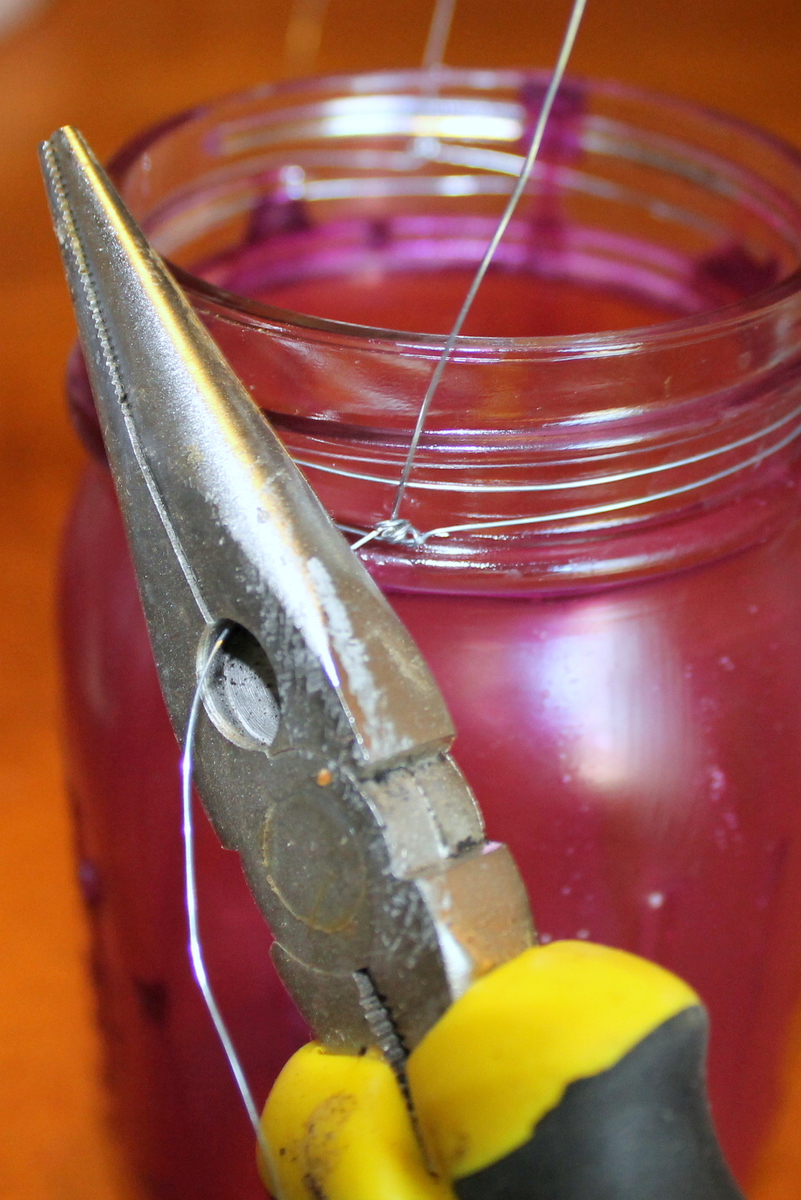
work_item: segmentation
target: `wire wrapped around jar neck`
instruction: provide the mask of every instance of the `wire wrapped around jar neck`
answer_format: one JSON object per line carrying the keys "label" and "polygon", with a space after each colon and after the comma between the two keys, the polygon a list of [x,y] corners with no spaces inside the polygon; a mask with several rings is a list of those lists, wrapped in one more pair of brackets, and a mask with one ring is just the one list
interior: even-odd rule
{"label": "wire wrapped around jar neck", "polygon": [[[798,390],[801,167],[792,151],[739,124],[677,102],[617,87],[573,81],[563,90],[532,185],[503,242],[495,270],[570,285],[589,280],[617,295],[628,287],[654,297],[679,319],[642,329],[561,337],[460,338],[420,438],[395,545],[370,543],[362,552],[385,583],[430,588],[560,590],[680,568],[746,544],[786,517],[791,498],[801,399]],[[204,319],[339,523],[357,540],[390,516],[416,413],[444,345],[441,336],[359,327],[278,307],[271,299],[293,278],[347,280],[358,268],[376,271],[388,284],[421,261],[434,271],[473,270],[495,224],[487,209],[509,194],[547,84],[547,75],[441,70],[435,91],[414,72],[288,83],[201,109],[121,155],[115,170],[125,196],[159,246],[181,263],[200,264],[205,280],[175,267]],[[91,428],[90,407],[80,401],[84,427]]]}

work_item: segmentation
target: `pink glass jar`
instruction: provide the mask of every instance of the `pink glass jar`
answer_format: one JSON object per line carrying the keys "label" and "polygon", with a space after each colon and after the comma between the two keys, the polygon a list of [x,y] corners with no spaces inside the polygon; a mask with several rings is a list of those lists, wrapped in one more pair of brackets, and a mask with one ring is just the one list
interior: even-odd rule
{"label": "pink glass jar", "polygon": [[[801,412],[801,162],[790,149],[730,119],[613,85],[571,82],[562,90],[535,175],[446,374],[422,441],[403,514],[428,536],[420,546],[371,543],[362,555],[430,660],[460,730],[454,751],[481,801],[491,834],[510,844],[525,875],[542,938],[587,937],[640,952],[683,974],[712,1011],[711,1092],[723,1143],[745,1180],[775,1108],[785,1029],[801,988],[801,530],[798,495]],[[112,170],[130,206],[176,269],[199,312],[341,526],[355,536],[389,513],[413,421],[447,330],[517,171],[543,95],[543,78],[512,72],[444,71],[433,86],[416,73],[308,81],[236,96],[168,122],[120,154]],[[189,969],[182,895],[177,748],[163,709],[126,546],[81,365],[73,361],[69,389],[77,425],[92,454],[67,532],[62,593],[69,760],[112,1094],[133,1156],[154,1197],[247,1200],[258,1196],[251,1134]],[[213,981],[260,1100],[288,1054],[308,1036],[268,963],[269,936],[248,894],[235,856],[220,849],[205,823],[200,835],[201,918]]]}

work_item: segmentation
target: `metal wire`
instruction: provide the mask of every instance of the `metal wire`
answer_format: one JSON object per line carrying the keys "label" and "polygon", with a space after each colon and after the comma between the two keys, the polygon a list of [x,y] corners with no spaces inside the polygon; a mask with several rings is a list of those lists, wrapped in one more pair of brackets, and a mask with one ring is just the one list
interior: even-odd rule
{"label": "metal wire", "polygon": [[[770,425],[764,425],[743,437],[683,458],[675,458],[668,462],[658,462],[649,467],[637,467],[607,475],[586,475],[581,479],[566,479],[550,484],[443,484],[437,481],[411,481],[408,487],[427,492],[465,492],[474,493],[519,492],[555,492],[571,490],[575,487],[601,487],[610,484],[621,484],[629,479],[638,479],[685,467],[738,450],[777,431],[801,414],[801,406],[797,406]],[[387,479],[385,475],[368,475],[295,456],[295,462],[307,470],[320,470],[330,475],[341,475],[346,479],[354,479],[373,484],[395,485],[395,480]],[[708,476],[695,482],[695,487],[700,487],[718,476]],[[736,464],[736,469],[744,469],[753,463],[752,458]],[[517,470],[529,467],[529,463],[513,463]],[[764,450],[763,458],[771,454],[776,448]],[[544,461],[537,465],[542,468],[554,465]],[[791,438],[801,431],[801,426],[797,426]],[[441,463],[434,463],[435,468],[445,469]]]}
{"label": "metal wire", "polygon": [[[417,480],[409,483],[409,489],[474,494],[489,493],[546,492],[607,485],[650,476],[692,465],[737,450],[773,433],[801,415],[801,406],[797,406],[774,422],[733,441],[686,457],[620,472],[548,483],[506,484],[455,483]],[[344,470],[293,455],[295,463],[307,470],[314,470],[360,481],[395,485],[394,479],[383,476]],[[719,477],[715,475],[696,480],[692,486],[700,488]],[[765,450],[758,458],[766,457],[788,442],[784,441]],[[735,465],[731,472],[753,465],[754,459],[749,459]],[[516,470],[529,469],[531,464],[513,464]],[[801,431],[799,424],[790,435],[790,441]],[[536,465],[541,468],[556,465],[546,461]]]}
{"label": "metal wire", "polygon": [[565,511],[553,514],[442,526],[417,535],[416,544],[421,544],[432,537],[447,538],[451,533],[541,523],[550,520],[566,520],[620,511],[680,495],[726,478],[748,467],[760,465],[766,458],[785,448],[801,434],[801,426],[796,426],[786,437],[773,446],[742,462],[708,476],[700,481],[692,481],[685,485],[617,502],[612,504]]}
{"label": "metal wire", "polygon": [[457,0],[436,0],[425,48],[422,63],[423,70],[434,70],[442,65],[452,25]]}
{"label": "metal wire", "polygon": [[[597,516],[625,510],[682,495],[719,481],[749,467],[758,466],[767,458],[788,446],[801,435],[801,425],[796,425],[789,434],[774,445],[741,462],[705,477],[676,487],[603,505],[592,506],[524,517],[506,518],[441,526],[422,532],[403,519],[391,519],[378,524],[352,544],[351,549],[357,550],[377,538],[397,544],[404,543],[422,547],[431,538],[446,538],[455,533],[531,525]],[[754,439],[742,439],[741,444]],[[646,472],[632,472],[633,476]],[[555,484],[555,488],[565,485]]]}
{"label": "metal wire", "polygon": [[[291,76],[310,73],[313,69],[319,52],[324,25],[330,0],[293,0],[285,33],[284,52],[284,65],[286,73]],[[432,70],[442,65],[456,6],[456,0],[436,0],[422,61],[423,70]]]}
{"label": "metal wire", "polygon": [[284,66],[287,75],[292,76],[309,74],[313,70],[319,52],[329,0],[293,0],[285,34],[284,53]]}
{"label": "metal wire", "polygon": [[476,296],[528,182],[541,146],[548,120],[571,54],[586,6],[586,0],[573,0],[573,5],[558,57],[542,105],[529,150],[505,210],[480,264],[445,344],[421,405],[389,520],[393,523],[397,522],[420,440],[430,408],[439,386],[443,374]]}
{"label": "metal wire", "polygon": [[[188,923],[188,951],[194,975],[235,1080],[264,1160],[274,1177],[273,1156],[262,1129],[258,1111],[243,1067],[209,981],[199,925],[192,784],[194,759],[194,741],[204,690],[216,657],[230,632],[225,628],[214,641],[199,677],[191,702],[180,765],[182,792],[182,823],[185,875],[185,901]],[[587,0],[574,0],[574,6],[559,58],[546,95],[530,149],[504,214],[480,265],[444,350],[422,405],[393,510],[393,518],[397,518],[425,420],[445,366],[481,283],[531,174],[557,90],[562,78]],[[329,0],[294,0],[285,38],[285,63],[290,74],[312,70],[319,48]],[[423,58],[423,69],[431,71],[442,65],[457,0],[436,0]],[[378,528],[355,545],[355,549],[379,533]],[[432,531],[428,536],[443,536],[442,531]],[[383,522],[384,531],[392,522]],[[394,521],[399,527],[408,523]]]}
{"label": "metal wire", "polygon": [[199,928],[192,787],[194,740],[204,689],[216,657],[224,643],[230,630],[224,629],[215,640],[199,676],[189,711],[180,766],[182,789],[182,820],[185,874],[185,901],[189,928],[188,951],[194,974],[230,1066],[264,1159],[274,1177],[272,1153],[262,1130],[258,1111],[243,1068],[209,982]]}

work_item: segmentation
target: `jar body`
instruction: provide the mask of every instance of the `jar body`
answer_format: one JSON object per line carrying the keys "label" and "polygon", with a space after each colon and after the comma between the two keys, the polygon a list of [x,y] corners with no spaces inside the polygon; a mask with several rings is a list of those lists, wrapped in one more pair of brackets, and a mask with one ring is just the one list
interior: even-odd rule
{"label": "jar body", "polygon": [[[733,312],[712,330],[680,321],[672,334],[529,346],[485,340],[457,355],[422,456],[409,511],[420,528],[457,528],[464,518],[519,521],[520,496],[532,496],[525,521],[503,536],[481,531],[409,548],[370,546],[368,563],[430,663],[459,731],[454,751],[484,810],[489,835],[509,843],[526,880],[541,938],[584,937],[641,953],[680,973],[700,992],[712,1015],[711,1094],[722,1140],[735,1169],[745,1179],[777,1103],[783,1041],[801,986],[801,537],[797,414],[801,409],[801,299],[788,290],[752,312]],[[191,1200],[259,1197],[250,1130],[189,969],[183,908],[177,746],[164,711],[110,477],[99,457],[87,470],[66,537],[62,595],[69,765],[113,1095],[139,1170],[155,1196]],[[194,303],[342,526],[359,528],[379,519],[437,343],[422,337],[351,331],[239,303],[184,276]],[[339,210],[311,220],[298,206],[296,176],[277,173],[281,194],[248,195],[248,220],[226,249],[214,243],[216,225],[185,253],[214,284],[272,303],[358,303],[372,272],[397,323],[410,294],[421,294],[422,242],[429,285],[473,262],[486,213],[383,214],[344,229]],[[202,930],[213,983],[259,1100],[292,1050],[308,1036],[269,963],[269,938],[234,857],[202,821],[198,848]],[[782,272],[758,249],[698,254],[681,288],[644,276],[642,242],[625,300],[657,319],[703,311],[711,278],[736,301]],[[510,281],[517,288],[567,287],[566,308],[573,312],[601,269],[566,226],[555,240],[554,186],[546,174],[530,221],[547,239]],[[595,147],[609,115],[587,121],[568,103],[552,158],[570,186],[581,160],[576,137]],[[159,138],[117,168],[133,208],[178,152],[169,145],[158,163]],[[212,190],[155,207],[169,250],[187,213],[223,211],[218,171]],[[603,308],[623,304],[613,285],[622,249],[604,241]],[[88,441],[96,445],[90,398],[74,372],[71,401]],[[211,124],[222,141],[267,136],[229,115]],[[317,146],[304,161],[309,195],[335,195],[330,177],[308,181]],[[472,395],[473,426],[454,431],[456,407]],[[458,80],[446,97],[448,120],[473,81]],[[557,256],[564,279],[544,285]],[[290,96],[292,120],[311,111]],[[537,396],[535,426],[525,402]]]}
{"label": "jar body", "polygon": [[[527,882],[541,937],[587,937],[649,956],[683,975],[699,990],[712,1015],[710,1083],[716,1120],[730,1159],[745,1176],[777,1104],[784,1039],[801,981],[801,526],[794,524],[768,543],[671,578],[612,591],[558,598],[455,596],[391,591],[388,596],[424,651],[460,729],[454,751],[486,814],[489,833],[511,845]],[[78,819],[84,887],[92,914],[96,973],[114,1093],[141,1173],[159,1197],[258,1197],[250,1131],[188,966],[183,908],[176,745],[161,699],[110,479],[102,466],[91,466],[69,527],[64,581],[64,617],[70,776]],[[308,1037],[268,962],[268,937],[232,853],[222,850],[204,822],[198,843],[202,923],[215,986],[257,1093],[262,1096],[287,1056]]]}

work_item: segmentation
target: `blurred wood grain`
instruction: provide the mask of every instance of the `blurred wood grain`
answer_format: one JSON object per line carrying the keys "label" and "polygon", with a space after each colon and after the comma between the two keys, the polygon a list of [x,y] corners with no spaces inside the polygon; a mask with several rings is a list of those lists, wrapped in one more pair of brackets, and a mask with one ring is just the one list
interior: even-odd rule
{"label": "blurred wood grain", "polygon": [[[85,933],[72,873],[69,823],[59,767],[57,678],[53,647],[53,576],[59,529],[82,460],[61,402],[63,362],[72,337],[72,322],[36,165],[36,143],[62,123],[78,124],[103,156],[148,122],[209,97],[280,75],[289,0],[135,0],[56,0],[0,43],[0,354],[0,603],[0,1166],[0,1200],[124,1200],[134,1195],[106,1129],[91,1000],[85,973]],[[788,0],[767,5],[749,0],[591,0],[572,70],[639,83],[737,113],[801,145],[801,7]],[[423,51],[430,0],[332,0],[319,55],[319,69],[334,71],[417,64]],[[460,0],[448,57],[456,65],[550,64],[566,15],[566,2],[538,6],[526,0]],[[785,1106],[751,1195],[757,1200],[790,1200],[801,1193],[801,1015],[788,1047]]]}

